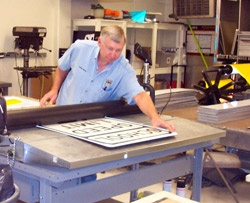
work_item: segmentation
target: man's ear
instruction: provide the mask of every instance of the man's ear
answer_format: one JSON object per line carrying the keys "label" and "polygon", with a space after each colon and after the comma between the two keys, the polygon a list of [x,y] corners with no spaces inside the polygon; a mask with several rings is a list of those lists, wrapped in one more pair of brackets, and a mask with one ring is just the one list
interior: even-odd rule
{"label": "man's ear", "polygon": [[100,48],[101,44],[101,37],[98,37],[98,45]]}

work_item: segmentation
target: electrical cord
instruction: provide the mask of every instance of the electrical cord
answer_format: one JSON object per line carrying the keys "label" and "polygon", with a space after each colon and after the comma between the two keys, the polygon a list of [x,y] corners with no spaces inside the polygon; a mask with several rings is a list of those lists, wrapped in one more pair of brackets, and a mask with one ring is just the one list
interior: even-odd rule
{"label": "electrical cord", "polygon": [[[44,93],[45,83],[45,77],[44,75],[40,76],[42,77],[38,76],[40,81],[40,88],[41,86],[40,91],[39,98],[43,98],[42,97]],[[19,72],[20,71],[16,70],[17,77],[19,89],[20,95],[23,96],[23,90],[22,92],[23,82],[20,81],[20,77],[19,77],[20,75],[18,74]],[[34,52],[35,56],[35,63],[34,68],[38,67],[37,66],[38,60],[37,62],[37,57],[39,54],[41,57],[41,64],[44,65],[44,58],[42,54],[41,56],[38,51],[36,51]],[[17,57],[18,53],[14,51],[15,62],[15,66],[16,68],[20,67],[18,65],[18,61]],[[51,53],[51,50],[47,50],[50,51]]]}
{"label": "electrical cord", "polygon": [[169,103],[171,99],[172,93],[172,89],[170,84],[169,91],[170,89],[169,97],[166,103],[160,112],[159,115],[163,115],[162,114]]}
{"label": "electrical cord", "polygon": [[[43,73],[40,79],[39,77],[40,81],[40,87],[41,87],[40,91],[39,100],[43,97],[45,86],[45,77]],[[42,63],[44,66],[44,58],[45,57],[41,56]]]}
{"label": "electrical cord", "polygon": [[[18,83],[20,94],[21,95],[23,95],[22,90],[22,85],[20,81],[20,76],[19,78],[18,70],[16,70],[17,77]],[[17,54],[15,54],[15,67],[18,67],[17,62]]]}
{"label": "electrical cord", "polygon": [[[14,40],[13,44],[14,42],[14,48],[13,46],[14,52],[12,53],[16,53],[14,55],[15,63],[15,67],[18,67],[17,62],[17,52],[15,51],[16,45],[16,40]],[[22,89],[21,91],[22,85],[20,82],[20,80],[17,69],[16,71],[18,83],[20,94],[21,96],[22,94]]]}
{"label": "electrical cord", "polygon": [[143,65],[141,69],[140,76],[142,76],[143,75],[144,67]]}

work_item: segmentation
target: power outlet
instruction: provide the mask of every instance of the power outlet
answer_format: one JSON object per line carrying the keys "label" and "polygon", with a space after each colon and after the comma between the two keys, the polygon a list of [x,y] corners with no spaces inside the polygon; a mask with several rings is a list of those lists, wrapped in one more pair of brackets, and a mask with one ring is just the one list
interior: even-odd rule
{"label": "power outlet", "polygon": [[168,64],[168,66],[171,62],[171,57],[166,57],[166,64]]}

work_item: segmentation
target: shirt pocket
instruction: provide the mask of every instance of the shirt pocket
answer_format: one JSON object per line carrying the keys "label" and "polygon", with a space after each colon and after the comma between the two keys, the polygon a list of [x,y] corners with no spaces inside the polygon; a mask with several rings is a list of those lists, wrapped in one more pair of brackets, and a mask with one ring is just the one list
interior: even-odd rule
{"label": "shirt pocket", "polygon": [[100,99],[98,100],[105,101],[110,100],[113,92],[113,88],[111,87],[103,87],[98,90],[100,91],[97,91],[97,97]]}

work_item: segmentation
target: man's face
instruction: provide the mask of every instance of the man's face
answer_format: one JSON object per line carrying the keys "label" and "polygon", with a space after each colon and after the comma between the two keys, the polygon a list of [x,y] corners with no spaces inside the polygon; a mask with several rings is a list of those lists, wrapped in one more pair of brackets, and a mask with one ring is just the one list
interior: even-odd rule
{"label": "man's face", "polygon": [[106,38],[101,40],[99,37],[98,42],[98,44],[100,48],[100,58],[102,61],[106,61],[106,63],[110,63],[116,60],[120,56],[124,46],[124,39],[119,43],[116,42],[111,39],[111,36],[107,36]]}

